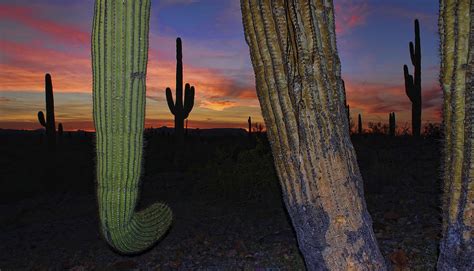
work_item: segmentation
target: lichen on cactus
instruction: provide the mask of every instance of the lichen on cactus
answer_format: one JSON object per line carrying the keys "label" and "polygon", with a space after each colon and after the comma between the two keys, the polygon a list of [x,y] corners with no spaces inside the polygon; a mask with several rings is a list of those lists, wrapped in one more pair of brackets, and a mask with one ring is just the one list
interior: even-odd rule
{"label": "lichen on cactus", "polygon": [[148,37],[151,0],[130,1],[104,0],[96,0],[94,13],[92,37],[93,101],[93,113],[96,132],[97,190],[101,231],[108,244],[117,251],[124,254],[135,254],[147,249],[163,236],[172,223],[172,211],[165,204],[156,203],[141,211],[136,211],[139,189],[139,182],[142,169],[143,136],[145,113],[146,74],[148,55]]}
{"label": "lichen on cactus", "polygon": [[180,38],[177,38],[176,43],[176,58],[177,62],[176,71],[176,96],[174,102],[172,94],[170,87],[166,88],[166,97],[168,105],[170,112],[174,115],[175,121],[175,134],[178,141],[182,140],[184,132],[184,120],[187,119],[193,107],[194,103],[194,99],[195,91],[194,86],[190,86],[190,84],[186,83],[185,88],[184,99],[183,103],[183,75],[182,52],[182,43]]}
{"label": "lichen on cactus", "polygon": [[414,25],[415,25],[415,44],[412,42],[409,43],[409,48],[411,61],[414,68],[414,76],[410,75],[408,69],[407,65],[404,65],[403,70],[404,70],[405,88],[406,94],[409,98],[412,104],[412,134],[417,137],[420,136],[421,124],[422,103],[421,90],[421,55],[420,36],[419,23],[416,18]]}
{"label": "lichen on cactus", "polygon": [[[53,151],[56,147],[56,129],[55,122],[54,103],[54,99],[52,81],[50,74],[45,74],[45,91],[46,113],[46,119],[42,110],[37,113],[39,123],[46,129],[46,134],[47,136],[48,148]],[[63,124],[58,124],[61,125]]]}

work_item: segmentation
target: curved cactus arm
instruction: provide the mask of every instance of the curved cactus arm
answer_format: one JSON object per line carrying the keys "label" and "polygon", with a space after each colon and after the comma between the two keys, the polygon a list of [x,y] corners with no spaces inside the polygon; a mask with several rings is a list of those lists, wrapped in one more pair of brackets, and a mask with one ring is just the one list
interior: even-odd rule
{"label": "curved cactus arm", "polygon": [[191,111],[194,105],[194,95],[195,93],[194,86],[189,87],[191,86],[188,84],[187,83],[185,88],[184,107],[184,119],[188,118],[189,114]]}
{"label": "curved cactus arm", "polygon": [[170,88],[166,88],[166,95],[167,103],[171,113],[172,113],[174,116],[176,112],[175,109],[175,105],[173,99],[172,93]]}
{"label": "curved cactus arm", "polygon": [[156,203],[141,211],[135,211],[139,193],[139,184],[142,167],[143,137],[145,114],[146,89],[145,82],[147,65],[149,21],[151,0],[130,1],[96,0],[95,4],[92,37],[93,101],[94,126],[96,130],[97,192],[101,230],[106,240],[115,250],[125,254],[133,254],[145,250],[159,240],[171,225],[172,217],[170,209],[162,203]]}
{"label": "curved cactus arm", "polygon": [[38,114],[38,120],[39,122],[42,126],[46,127],[46,123],[44,115],[45,114],[41,111],[39,111]]}
{"label": "curved cactus arm", "polygon": [[413,102],[414,90],[414,85],[413,76],[409,74],[408,69],[409,68],[405,65],[404,64],[404,69],[405,87],[406,95],[408,96],[411,102]]}

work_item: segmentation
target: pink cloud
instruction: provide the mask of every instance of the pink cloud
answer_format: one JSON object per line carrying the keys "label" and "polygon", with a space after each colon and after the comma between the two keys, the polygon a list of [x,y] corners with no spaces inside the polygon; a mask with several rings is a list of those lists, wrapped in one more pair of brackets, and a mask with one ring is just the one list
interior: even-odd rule
{"label": "pink cloud", "polygon": [[31,28],[47,34],[55,38],[55,39],[70,43],[89,44],[90,40],[90,33],[83,31],[79,28],[73,25],[67,25],[49,20],[42,19],[37,17],[38,12],[37,12],[32,8],[6,4],[0,4],[0,17],[4,20],[8,20],[20,23]]}
{"label": "pink cloud", "polygon": [[365,23],[367,17],[369,13],[369,7],[367,2],[363,1],[357,1],[357,2],[350,0],[339,0],[335,5],[336,31],[337,35],[341,36],[345,34],[349,30]]}

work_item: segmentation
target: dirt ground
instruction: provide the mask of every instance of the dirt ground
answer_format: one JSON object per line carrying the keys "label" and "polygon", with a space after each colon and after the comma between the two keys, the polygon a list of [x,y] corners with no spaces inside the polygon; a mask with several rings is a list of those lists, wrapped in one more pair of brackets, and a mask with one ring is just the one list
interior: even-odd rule
{"label": "dirt ground", "polygon": [[[0,134],[0,141],[5,143],[0,146],[0,183],[2,187],[0,197],[0,270],[7,270],[251,270],[305,270],[293,231],[282,202],[279,189],[264,186],[277,183],[276,178],[260,185],[258,196],[249,198],[240,196],[256,188],[247,186],[252,180],[233,185],[231,191],[240,191],[238,195],[227,197],[229,191],[220,191],[225,180],[216,185],[215,167],[226,172],[238,167],[240,159],[232,160],[243,150],[250,148],[242,136],[236,148],[221,148],[229,142],[236,142],[235,138],[225,140],[201,139],[192,141],[190,148],[192,156],[182,158],[189,164],[185,167],[172,166],[173,148],[168,135],[156,135],[148,137],[139,209],[156,201],[166,202],[173,210],[174,222],[167,235],[155,246],[142,255],[132,257],[118,255],[110,249],[100,235],[94,183],[94,147],[92,135],[75,133],[63,139],[54,158],[45,151],[43,137],[36,133]],[[440,227],[439,141],[432,139],[415,140],[405,137],[390,138],[383,136],[357,136],[353,138],[366,188],[366,199],[380,247],[387,262],[395,270],[433,270],[436,261]],[[244,178],[261,178],[257,170],[252,169]],[[231,162],[226,164],[213,158],[220,155]],[[250,161],[244,169],[253,166],[257,161]]]}

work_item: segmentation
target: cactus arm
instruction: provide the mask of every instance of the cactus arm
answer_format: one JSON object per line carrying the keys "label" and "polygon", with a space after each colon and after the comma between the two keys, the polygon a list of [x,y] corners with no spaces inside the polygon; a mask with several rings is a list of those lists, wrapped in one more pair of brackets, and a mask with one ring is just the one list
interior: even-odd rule
{"label": "cactus arm", "polygon": [[38,114],[38,120],[40,124],[44,127],[46,127],[46,123],[44,115],[45,114],[41,111],[39,111]]}
{"label": "cactus arm", "polygon": [[172,215],[170,209],[162,203],[156,203],[141,211],[135,210],[137,204],[142,163],[144,119],[145,115],[145,84],[148,48],[148,31],[151,0],[125,1],[95,0],[95,5],[92,35],[93,99],[94,124],[96,129],[97,185],[97,192],[101,230],[105,239],[111,247],[121,253],[127,254],[138,253],[150,247],[166,232],[172,222]]}
{"label": "cactus arm", "polygon": [[175,115],[175,105],[173,100],[172,93],[170,88],[166,88],[166,97],[168,106],[172,114]]}
{"label": "cactus arm", "polygon": [[185,92],[184,105],[184,119],[187,119],[194,105],[194,95],[195,93],[194,86],[190,87],[189,84],[186,84]]}
{"label": "cactus arm", "polygon": [[413,102],[414,96],[414,87],[413,76],[409,74],[408,69],[409,68],[405,65],[404,64],[404,69],[405,87],[406,95],[408,96],[411,102]]}
{"label": "cactus arm", "polygon": [[416,62],[415,57],[414,47],[413,42],[409,42],[409,46],[410,58],[413,66],[414,65],[415,65]]}

